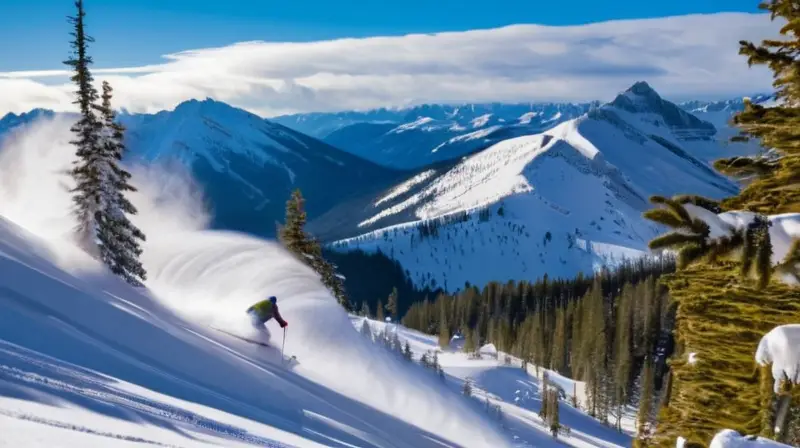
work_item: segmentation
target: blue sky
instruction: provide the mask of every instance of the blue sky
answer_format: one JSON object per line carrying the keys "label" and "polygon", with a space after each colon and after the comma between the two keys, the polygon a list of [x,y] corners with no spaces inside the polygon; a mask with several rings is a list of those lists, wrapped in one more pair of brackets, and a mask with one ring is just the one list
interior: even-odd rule
{"label": "blue sky", "polygon": [[[491,2],[483,0],[187,0],[86,0],[90,33],[97,39],[93,52],[98,67],[142,65],[159,62],[160,55],[188,49],[227,45],[236,42],[254,40],[277,41],[298,41],[321,40],[343,37],[359,37],[489,28],[520,23],[535,23],[553,25],[580,24],[614,19],[643,18],[710,12],[757,12],[757,0],[574,0],[568,1],[502,0]],[[64,18],[73,8],[71,0],[25,0],[21,1],[4,1],[0,9],[0,40],[8,45],[0,46],[0,71],[56,69],[67,53],[68,26]]]}

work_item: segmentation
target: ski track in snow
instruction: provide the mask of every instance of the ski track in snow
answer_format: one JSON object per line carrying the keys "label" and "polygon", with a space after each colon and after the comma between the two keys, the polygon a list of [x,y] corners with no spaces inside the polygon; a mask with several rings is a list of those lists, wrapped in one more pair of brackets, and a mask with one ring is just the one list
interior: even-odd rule
{"label": "ski track in snow", "polygon": [[[250,434],[246,430],[208,418],[187,410],[125,391],[115,386],[114,379],[38,353],[0,339],[0,379],[6,383],[22,385],[38,390],[45,390],[54,395],[71,395],[113,407],[122,408],[160,420],[166,420],[181,426],[190,426],[194,431],[210,433],[228,439],[235,439],[251,444],[274,448],[281,448],[290,446],[272,440]],[[112,435],[69,424],[65,428],[89,433],[139,442],[168,446],[160,443],[129,436]],[[63,425],[58,422],[42,419],[24,414],[0,410],[4,415],[56,426]]]}
{"label": "ski track in snow", "polygon": [[0,416],[33,422],[58,428],[99,436],[138,443],[158,446],[171,447],[178,447],[175,445],[169,445],[139,437],[122,435],[103,431],[96,430],[82,426],[50,419],[46,419],[33,415],[15,412],[7,411],[0,408]]}

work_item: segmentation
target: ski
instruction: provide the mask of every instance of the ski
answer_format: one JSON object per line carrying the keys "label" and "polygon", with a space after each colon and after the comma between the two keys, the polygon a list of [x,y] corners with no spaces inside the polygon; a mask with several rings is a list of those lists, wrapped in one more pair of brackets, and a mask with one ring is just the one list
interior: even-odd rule
{"label": "ski", "polygon": [[244,341],[247,342],[265,347],[271,347],[270,345],[260,341],[258,341],[237,335],[228,331],[220,329],[215,327],[210,327],[213,329],[220,332],[224,333],[228,335]]}
{"label": "ski", "polygon": [[[274,348],[274,347],[266,343],[259,341],[240,336],[225,330],[214,327],[209,327],[215,330],[236,338],[243,341],[264,347],[269,348]],[[298,364],[297,357],[293,355],[288,357],[284,356],[283,362],[288,365],[289,364]]]}

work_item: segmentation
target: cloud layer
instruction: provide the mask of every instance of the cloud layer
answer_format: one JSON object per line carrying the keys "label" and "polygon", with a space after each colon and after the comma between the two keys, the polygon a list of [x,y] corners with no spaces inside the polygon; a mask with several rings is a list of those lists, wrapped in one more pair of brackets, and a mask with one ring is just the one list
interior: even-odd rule
{"label": "cloud layer", "polygon": [[[716,98],[770,90],[771,74],[761,67],[748,68],[745,58],[738,55],[738,41],[743,39],[755,41],[776,36],[780,25],[762,14],[725,13],[640,20],[619,21],[564,27],[521,25],[489,30],[298,43],[246,42],[224,47],[193,50],[164,56],[165,62],[149,66],[94,70],[97,81],[109,80],[116,90],[116,105],[134,112],[152,112],[172,108],[184,100],[211,97],[265,116],[296,112],[329,111],[399,106],[431,102],[482,102],[565,101],[606,100],[638,80],[646,80],[668,98]],[[72,111],[71,87],[65,70],[49,71],[0,73],[0,115],[9,111],[19,113],[38,107]]]}

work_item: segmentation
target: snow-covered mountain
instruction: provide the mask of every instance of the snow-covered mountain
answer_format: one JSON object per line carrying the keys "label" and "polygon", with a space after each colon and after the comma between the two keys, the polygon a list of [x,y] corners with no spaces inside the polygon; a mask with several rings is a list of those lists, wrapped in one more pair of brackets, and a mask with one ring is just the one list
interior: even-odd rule
{"label": "snow-covered mountain", "polygon": [[193,176],[202,186],[213,208],[215,227],[242,231],[269,236],[274,234],[276,221],[282,221],[285,210],[285,203],[293,189],[300,188],[308,200],[306,206],[309,216],[318,215],[344,200],[390,182],[398,177],[398,173],[381,167],[332,147],[320,141],[221,102],[207,100],[184,102],[174,110],[151,115],[129,115],[120,118],[129,130],[127,135],[131,156],[151,161],[175,157],[191,167]]}
{"label": "snow-covered mountain", "polygon": [[278,117],[274,120],[287,126],[318,136],[328,143],[356,155],[387,167],[406,169],[418,168],[435,162],[456,158],[487,147],[494,143],[513,137],[541,132],[559,123],[581,115],[597,104],[544,103],[540,104],[475,104],[453,105],[425,105],[394,111],[384,109],[362,113],[352,112],[325,114],[306,114]]}
{"label": "snow-covered mountain", "polygon": [[[734,115],[744,109],[744,97],[722,101],[689,101],[678,104],[680,107],[705,121],[712,123],[718,131],[716,137],[720,144],[715,151],[705,154],[699,153],[695,155],[710,162],[720,158],[740,155],[753,154],[760,150],[758,142],[753,141],[748,144],[729,144],[729,139],[739,132],[730,122]],[[774,101],[774,95],[759,94],[749,97],[753,103],[767,105]]]}
{"label": "snow-covered mountain", "polygon": [[0,136],[18,127],[43,118],[53,118],[56,114],[52,111],[44,109],[34,109],[30,111],[19,115],[12,113],[8,113],[0,119]]}
{"label": "snow-covered mountain", "polygon": [[[648,241],[662,230],[640,216],[649,206],[647,199],[652,194],[668,195],[688,193],[720,198],[737,193],[738,186],[712,169],[704,157],[722,151],[713,126],[660,97],[647,83],[639,82],[607,104],[540,134],[509,139],[462,160],[426,169],[367,202],[350,203],[321,217],[313,226],[320,231],[331,230],[327,236],[336,250],[380,250],[400,262],[418,286],[441,287],[451,291],[461,288],[467,282],[480,285],[490,281],[534,279],[544,276],[568,276],[646,253]],[[345,212],[355,221],[347,228],[340,214]],[[326,223],[337,222],[335,229]]]}
{"label": "snow-covered mountain", "polygon": [[[475,104],[455,105],[429,104],[400,109],[379,109],[363,112],[316,113],[281,116],[272,119],[286,126],[319,138],[332,145],[387,167],[418,168],[430,163],[464,156],[508,138],[539,133],[581,115],[598,106],[598,102],[591,103]],[[743,109],[743,98],[715,101],[690,101],[679,103],[679,107],[714,125],[717,130],[716,138],[722,142],[726,141],[736,132],[728,123],[733,114]],[[722,145],[719,151],[709,154],[694,154],[705,160],[734,155],[729,151],[752,152],[757,145]],[[761,103],[769,100],[772,96],[761,94],[750,97],[754,102]]]}
{"label": "snow-covered mountain", "polygon": [[[185,167],[200,185],[213,212],[213,224],[215,228],[232,229],[265,236],[274,236],[277,221],[283,221],[286,201],[293,189],[300,188],[308,199],[306,206],[310,217],[317,216],[344,200],[387,185],[399,177],[400,173],[379,166],[337,149],[316,139],[223,103],[208,99],[204,101],[190,100],[179,105],[173,110],[151,114],[120,114],[120,121],[127,127],[126,140],[128,147],[127,161],[133,163],[163,162],[169,167]],[[40,110],[18,116],[10,114],[0,121],[0,136],[20,126],[53,116],[52,112]]]}

